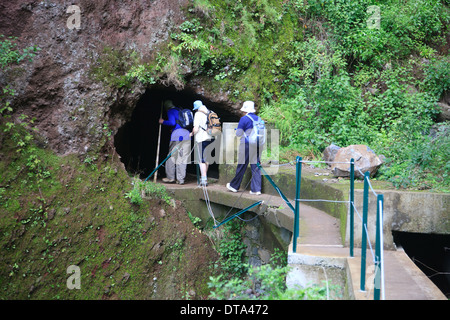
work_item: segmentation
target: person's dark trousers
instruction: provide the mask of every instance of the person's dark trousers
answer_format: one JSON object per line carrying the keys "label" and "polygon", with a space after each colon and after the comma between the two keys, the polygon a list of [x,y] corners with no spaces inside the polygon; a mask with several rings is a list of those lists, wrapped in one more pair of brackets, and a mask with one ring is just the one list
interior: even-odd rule
{"label": "person's dark trousers", "polygon": [[256,151],[256,147],[252,148],[250,153],[249,143],[241,143],[239,149],[238,163],[235,176],[230,182],[230,186],[237,190],[239,190],[241,184],[246,170],[249,163],[250,165],[252,175],[251,182],[251,191],[256,192],[261,191],[261,173],[256,163],[259,162],[259,155]]}

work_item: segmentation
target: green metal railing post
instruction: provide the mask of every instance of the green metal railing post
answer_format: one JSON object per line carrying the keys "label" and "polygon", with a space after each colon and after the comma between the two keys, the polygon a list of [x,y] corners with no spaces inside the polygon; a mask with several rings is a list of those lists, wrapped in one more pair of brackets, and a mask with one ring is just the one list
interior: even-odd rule
{"label": "green metal railing post", "polygon": [[243,209],[229,217],[223,221],[219,224],[213,227],[214,229],[219,227],[229,221],[237,217],[241,214],[251,209],[256,206],[261,204],[264,201],[259,201]]}
{"label": "green metal railing post", "polygon": [[145,182],[162,166],[171,156],[176,150],[178,150],[179,147],[177,145],[168,156],[155,168],[145,180]]}
{"label": "green metal railing post", "polygon": [[278,193],[288,206],[294,213],[295,211],[295,209],[284,194],[283,193],[263,168],[259,162],[258,161],[257,165],[260,170],[262,175],[266,177],[273,187]]}
{"label": "green metal railing post", "polygon": [[300,199],[301,177],[301,167],[302,169],[301,163],[302,159],[301,157],[297,157],[296,162],[296,189],[295,200],[294,221],[294,237],[293,248],[293,252],[296,253],[297,247],[297,242],[299,234],[299,219]]}
{"label": "green metal railing post", "polygon": [[354,206],[353,208],[354,202],[354,160],[353,157],[350,161],[350,206],[349,210],[350,226],[350,257],[354,257]]}
{"label": "green metal railing post", "polygon": [[360,286],[360,290],[365,292],[366,263],[367,236],[366,232],[367,228],[368,208],[368,203],[369,181],[368,183],[369,176],[369,172],[364,173],[364,182],[363,205],[363,212],[362,231],[361,254],[361,265]]}
{"label": "green metal railing post", "polygon": [[383,195],[377,195],[377,207],[376,228],[376,232],[375,255],[375,259],[376,263],[375,267],[374,288],[374,300],[380,300],[380,296],[382,284],[383,283],[382,278],[382,265],[383,261],[382,261],[383,231],[382,224],[383,226],[383,207],[384,199]]}

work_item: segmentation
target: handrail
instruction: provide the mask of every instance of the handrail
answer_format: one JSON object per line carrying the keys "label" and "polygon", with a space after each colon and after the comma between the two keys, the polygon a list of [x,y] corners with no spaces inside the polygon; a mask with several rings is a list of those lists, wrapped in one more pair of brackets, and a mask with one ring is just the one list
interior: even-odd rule
{"label": "handrail", "polygon": [[176,146],[164,160],[158,165],[157,166],[150,174],[145,180],[146,181],[163,165],[171,156],[178,148],[178,146]]}
{"label": "handrail", "polygon": [[[385,299],[384,274],[384,259],[383,236],[383,212],[384,200],[383,195],[377,195],[370,183],[369,172],[362,174],[361,170],[357,169],[364,177],[363,208],[363,217],[360,216],[355,206],[355,189],[354,185],[355,173],[355,162],[353,158],[348,162],[312,161],[303,161],[301,157],[297,157],[296,162],[296,181],[295,206],[293,206],[275,183],[264,170],[258,162],[257,164],[263,175],[268,179],[271,184],[294,213],[293,242],[293,252],[296,253],[299,234],[299,229],[300,201],[324,201],[340,203],[344,202],[349,204],[349,217],[350,221],[349,240],[350,257],[354,257],[354,213],[356,212],[362,221],[361,267],[360,290],[365,292],[366,282],[366,252],[368,244],[372,252],[371,242],[368,239],[368,231],[367,227],[368,215],[368,210],[369,188],[377,198],[376,228],[375,241],[375,251],[372,255],[375,266],[374,289],[374,300]],[[328,163],[342,163],[350,165],[350,182],[349,201],[337,201],[322,199],[300,199],[301,177],[302,163],[313,163],[311,162]],[[287,163],[292,165],[292,162]]]}
{"label": "handrail", "polygon": [[[366,283],[366,259],[367,243],[372,251],[372,249],[368,234],[367,223],[368,216],[369,188],[377,198],[376,226],[375,239],[375,251],[373,255],[373,261],[375,266],[374,289],[374,300],[385,299],[384,274],[384,250],[383,245],[384,241],[383,236],[383,218],[384,196],[375,192],[370,182],[370,175],[368,171],[364,175],[363,206],[363,217],[359,216],[362,221],[361,261],[360,288],[361,291],[365,291]],[[353,240],[354,224],[354,214],[355,210],[359,214],[355,207],[354,194],[354,159],[351,159],[350,174],[350,214],[350,256],[354,257],[353,250],[354,244]],[[358,169],[361,174],[363,173]]]}
{"label": "handrail", "polygon": [[233,219],[243,213],[258,205],[262,203],[264,201],[259,201],[243,209],[229,217],[217,225],[213,227],[215,229],[219,227],[223,224]]}
{"label": "handrail", "polygon": [[301,157],[297,157],[296,162],[296,187],[295,202],[294,223],[294,236],[293,251],[296,252],[297,246],[297,240],[299,236],[299,222],[300,216],[299,218],[300,204],[300,199],[301,177],[301,163],[302,159]]}
{"label": "handrail", "polygon": [[[367,228],[369,189],[376,195],[377,199],[376,230],[375,239],[375,253],[373,254],[375,267],[374,290],[374,300],[385,299],[384,276],[384,260],[383,237],[383,208],[384,200],[383,195],[377,195],[370,183],[369,172],[365,172],[364,177],[363,208],[362,227],[361,260],[361,269],[360,290],[365,292],[366,282],[366,258],[367,242],[372,251],[370,240],[368,242],[368,232]],[[349,241],[350,253],[350,257],[354,257],[354,211],[358,213],[355,206],[355,198],[354,194],[355,190],[354,184],[355,172],[355,162],[353,158],[348,162],[344,162],[350,164],[350,188],[349,201],[350,237]],[[302,157],[297,157],[296,170],[296,193],[294,217],[293,252],[296,253],[299,225],[299,202],[308,200],[300,199],[301,175],[301,163],[317,162],[315,161],[302,161]],[[342,201],[320,200],[315,201],[319,201],[341,202]],[[325,162],[329,164],[334,162]],[[322,163],[324,161],[317,161]]]}
{"label": "handrail", "polygon": [[257,165],[261,172],[269,181],[274,188],[279,194],[280,196],[285,202],[292,211],[295,212],[295,209],[281,190],[270,177],[267,173],[263,168],[259,162],[258,161]]}

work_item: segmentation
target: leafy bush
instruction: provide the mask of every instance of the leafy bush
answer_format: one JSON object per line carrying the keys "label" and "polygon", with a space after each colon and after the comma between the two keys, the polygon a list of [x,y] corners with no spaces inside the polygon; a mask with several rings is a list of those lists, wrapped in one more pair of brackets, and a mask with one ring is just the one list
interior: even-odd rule
{"label": "leafy bush", "polygon": [[9,65],[16,63],[20,63],[22,60],[27,59],[31,60],[37,53],[41,49],[36,46],[32,46],[25,48],[20,52],[17,48],[16,37],[5,37],[4,35],[0,35],[0,67],[4,68]]}
{"label": "leafy bush", "polygon": [[242,236],[240,232],[241,224],[235,220],[223,225],[224,233],[224,237],[220,241],[218,245],[217,250],[220,255],[220,261],[219,266],[222,273],[227,277],[240,277],[247,272],[248,267],[245,262],[246,245],[242,241]]}
{"label": "leafy bush", "polygon": [[424,72],[425,76],[423,83],[423,88],[433,94],[437,97],[441,97],[444,92],[450,90],[450,56],[443,56],[432,59],[429,64],[425,68]]}
{"label": "leafy bush", "polygon": [[397,187],[405,188],[424,189],[433,189],[437,191],[450,192],[450,178],[448,174],[450,167],[450,128],[448,123],[444,123],[434,126],[425,132],[423,130],[423,126],[417,125],[415,132],[400,129],[417,122],[411,120],[410,124],[398,124],[399,128],[391,134],[385,148],[388,151],[386,159],[386,164],[380,168],[380,178],[389,180]]}
{"label": "leafy bush", "polygon": [[125,194],[125,198],[130,199],[130,203],[139,205],[143,203],[143,198],[158,199],[165,201],[168,205],[172,205],[171,198],[166,189],[164,185],[159,184],[148,181],[143,181],[139,178],[135,177],[132,182],[134,188]]}
{"label": "leafy bush", "polygon": [[[243,278],[235,277],[228,279],[221,275],[215,277],[211,277],[208,286],[211,290],[209,298],[221,300],[252,300],[256,299],[261,300],[323,300],[328,298],[327,285],[323,286],[312,286],[305,288],[287,289],[285,278],[290,269],[287,265],[287,261],[286,254],[282,255],[276,250],[272,255],[271,259],[269,264],[256,267],[247,265],[248,271],[247,275]],[[337,286],[331,286],[332,290],[336,290]]]}
{"label": "leafy bush", "polygon": [[[414,52],[423,52],[424,48],[430,45],[438,45],[445,41],[445,29],[450,21],[449,9],[439,0],[414,0],[400,3],[394,0],[379,2],[368,0],[360,0],[354,1],[346,0],[332,1],[315,0],[307,2],[307,16],[325,19],[337,42],[341,44],[345,55],[352,63],[361,62],[381,67],[392,59],[404,58]],[[372,13],[367,9],[372,5],[377,5],[380,9],[380,29],[367,28],[367,23]]]}

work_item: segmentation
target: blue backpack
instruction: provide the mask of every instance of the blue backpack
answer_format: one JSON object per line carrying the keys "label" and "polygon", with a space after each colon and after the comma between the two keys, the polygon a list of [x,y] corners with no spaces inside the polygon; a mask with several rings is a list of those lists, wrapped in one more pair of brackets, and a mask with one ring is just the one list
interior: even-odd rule
{"label": "blue backpack", "polygon": [[178,118],[179,119],[175,121],[184,129],[188,129],[186,130],[192,131],[193,127],[193,114],[191,110],[187,109],[183,109],[177,108],[179,112]]}
{"label": "blue backpack", "polygon": [[246,139],[249,143],[250,144],[257,144],[260,146],[265,144],[266,140],[266,132],[265,123],[259,116],[257,120],[255,120],[247,114],[246,116],[251,120],[253,124],[253,128],[249,136],[246,135]]}

